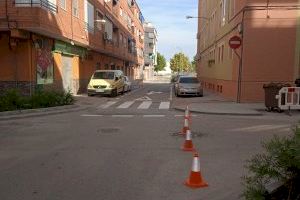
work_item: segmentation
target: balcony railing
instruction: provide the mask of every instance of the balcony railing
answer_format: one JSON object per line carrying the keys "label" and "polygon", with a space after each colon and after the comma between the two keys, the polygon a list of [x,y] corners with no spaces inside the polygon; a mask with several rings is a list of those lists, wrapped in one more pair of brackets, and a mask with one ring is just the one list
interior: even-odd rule
{"label": "balcony railing", "polygon": [[58,12],[58,8],[56,4],[53,3],[48,0],[16,0],[15,3],[16,6],[19,7],[40,7],[50,11],[56,13]]}

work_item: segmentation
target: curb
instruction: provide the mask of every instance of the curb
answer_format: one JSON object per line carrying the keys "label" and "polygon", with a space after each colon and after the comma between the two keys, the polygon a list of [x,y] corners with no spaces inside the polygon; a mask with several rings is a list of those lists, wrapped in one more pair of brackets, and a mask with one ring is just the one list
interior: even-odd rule
{"label": "curb", "polygon": [[[191,109],[188,110],[191,112],[203,114],[214,115],[221,115],[236,116],[261,116],[264,114],[260,113],[256,113],[258,114],[254,113],[224,113],[208,112],[198,111]],[[185,109],[176,107],[175,107],[173,108],[178,111],[183,111],[184,113]]]}
{"label": "curb", "polygon": [[46,108],[34,109],[23,110],[13,111],[0,112],[0,121],[7,120],[16,119],[20,119],[29,117],[33,117],[49,115],[59,114],[63,113],[72,112],[78,111],[86,109],[86,107],[83,107],[79,105],[69,105],[65,106],[62,106]]}

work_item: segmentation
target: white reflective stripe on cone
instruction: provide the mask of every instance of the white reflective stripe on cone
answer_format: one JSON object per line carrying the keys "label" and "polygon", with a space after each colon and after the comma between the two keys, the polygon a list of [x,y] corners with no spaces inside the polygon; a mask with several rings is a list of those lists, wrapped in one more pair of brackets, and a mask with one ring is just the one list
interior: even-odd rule
{"label": "white reflective stripe on cone", "polygon": [[186,140],[191,140],[191,131],[189,130],[187,130],[186,136]]}
{"label": "white reflective stripe on cone", "polygon": [[188,119],[185,119],[184,122],[184,127],[188,127],[189,126],[188,121]]}
{"label": "white reflective stripe on cone", "polygon": [[200,172],[200,164],[199,157],[195,157],[193,158],[193,162],[192,171],[195,172]]}
{"label": "white reflective stripe on cone", "polygon": [[185,116],[188,117],[189,115],[189,113],[188,106],[185,111]]}

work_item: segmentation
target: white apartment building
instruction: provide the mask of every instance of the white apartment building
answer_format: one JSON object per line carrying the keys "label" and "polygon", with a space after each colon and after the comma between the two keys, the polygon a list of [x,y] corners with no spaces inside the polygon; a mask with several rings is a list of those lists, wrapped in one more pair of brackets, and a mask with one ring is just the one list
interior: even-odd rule
{"label": "white apartment building", "polygon": [[144,76],[144,80],[152,80],[154,75],[154,66],[157,65],[157,32],[154,26],[150,23],[149,22],[145,22],[144,25],[145,34],[144,43],[144,72],[143,70]]}

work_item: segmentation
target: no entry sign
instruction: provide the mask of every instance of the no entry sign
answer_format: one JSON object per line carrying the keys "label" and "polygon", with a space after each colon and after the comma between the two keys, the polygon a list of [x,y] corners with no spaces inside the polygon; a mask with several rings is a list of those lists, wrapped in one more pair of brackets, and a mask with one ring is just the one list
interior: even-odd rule
{"label": "no entry sign", "polygon": [[241,45],[242,43],[242,39],[238,36],[234,36],[230,38],[229,43],[230,48],[234,49],[238,49]]}

